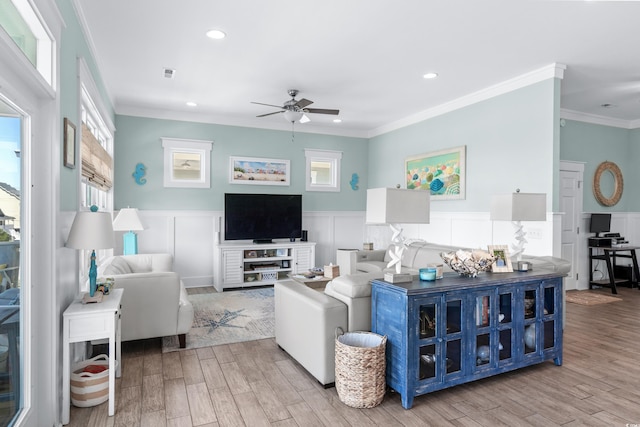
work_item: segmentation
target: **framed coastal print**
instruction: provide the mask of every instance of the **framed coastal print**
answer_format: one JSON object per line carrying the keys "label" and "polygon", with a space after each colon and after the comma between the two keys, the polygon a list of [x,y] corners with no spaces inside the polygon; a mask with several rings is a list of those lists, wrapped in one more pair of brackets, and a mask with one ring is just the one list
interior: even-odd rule
{"label": "framed coastal print", "polygon": [[65,167],[70,168],[75,168],[76,164],[76,145],[75,141],[76,137],[76,127],[68,118],[64,118],[63,123],[63,148],[63,163]]}
{"label": "framed coastal print", "polygon": [[490,254],[496,258],[492,266],[492,272],[512,272],[513,270],[511,260],[509,254],[508,247],[505,245],[489,245],[488,248]]}
{"label": "framed coastal print", "polygon": [[230,156],[230,168],[229,183],[234,184],[265,185],[271,185],[290,186],[290,161],[282,159],[240,157]]}
{"label": "framed coastal print", "polygon": [[466,145],[453,148],[417,155],[405,159],[406,189],[412,189],[430,191],[431,200],[446,200],[465,199],[465,180]]}

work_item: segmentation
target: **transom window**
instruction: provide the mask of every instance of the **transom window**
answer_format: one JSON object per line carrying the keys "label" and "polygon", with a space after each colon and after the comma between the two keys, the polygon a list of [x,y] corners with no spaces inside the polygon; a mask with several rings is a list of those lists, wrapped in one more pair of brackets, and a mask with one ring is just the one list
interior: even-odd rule
{"label": "transom window", "polygon": [[340,192],[340,165],[342,156],[342,152],[337,151],[305,149],[306,165],[306,191],[313,191]]}

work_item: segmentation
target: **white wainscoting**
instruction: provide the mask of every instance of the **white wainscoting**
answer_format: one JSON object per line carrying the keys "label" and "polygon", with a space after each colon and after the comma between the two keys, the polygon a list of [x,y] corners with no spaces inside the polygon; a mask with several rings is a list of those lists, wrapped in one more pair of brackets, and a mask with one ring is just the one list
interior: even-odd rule
{"label": "white wainscoting", "polygon": [[[186,286],[191,287],[213,284],[213,247],[221,235],[219,231],[222,223],[223,211],[139,211],[145,230],[138,232],[138,247],[140,253],[171,253],[174,257],[175,270],[180,274]],[[303,229],[308,230],[308,240],[316,242],[316,266],[322,266],[335,261],[336,250],[340,248],[362,248],[363,242],[373,242],[375,249],[387,248],[392,235],[388,226],[366,226],[364,211],[303,212]],[[431,212],[430,225],[403,225],[404,236],[409,239],[420,239],[430,242],[462,247],[485,248],[489,245],[513,244],[514,240],[514,228],[510,222],[490,222],[488,212]],[[550,255],[559,256],[561,213],[548,213],[546,222],[523,222],[526,238],[525,253],[533,255]],[[612,213],[611,231],[620,233],[633,245],[640,245],[640,213]],[[582,214],[577,289],[588,289],[589,267],[587,245],[590,213]],[[122,232],[117,232],[115,254],[122,254]],[[619,264],[629,264],[627,260],[621,259]]]}
{"label": "white wainscoting", "polygon": [[[430,242],[459,247],[482,248],[486,250],[488,245],[510,245],[515,242],[515,229],[512,223],[507,221],[490,221],[488,212],[431,212],[429,224],[420,225],[414,224],[403,225],[403,236],[408,239],[419,239]],[[525,253],[532,255],[542,255],[559,254],[559,244],[554,244],[554,229],[558,229],[562,214],[547,214],[547,221],[539,222],[522,222],[526,234],[526,238],[528,242],[525,246]],[[391,239],[391,233],[388,226],[367,226],[366,239],[374,244],[374,249],[387,248]]]}
{"label": "white wainscoting", "polygon": [[[187,287],[212,285],[214,276],[213,247],[223,237],[221,232],[223,211],[145,211],[141,210],[139,214],[145,230],[138,232],[138,253],[171,253],[174,258],[174,267]],[[364,212],[353,212],[334,211],[330,212],[303,212],[302,227],[308,231],[308,240],[316,243],[316,266],[322,266],[334,261],[337,248],[361,248],[365,231]],[[115,254],[122,254],[122,232],[117,232]]]}

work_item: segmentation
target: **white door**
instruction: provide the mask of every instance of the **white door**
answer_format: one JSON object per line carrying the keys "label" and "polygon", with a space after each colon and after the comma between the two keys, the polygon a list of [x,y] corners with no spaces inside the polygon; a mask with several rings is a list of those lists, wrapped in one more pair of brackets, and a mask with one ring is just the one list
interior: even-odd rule
{"label": "white door", "polygon": [[564,214],[562,220],[561,253],[561,257],[571,262],[571,270],[565,280],[565,290],[572,290],[578,288],[578,275],[582,258],[581,253],[582,252],[579,244],[580,222],[583,206],[582,186],[583,180],[583,165],[570,162],[562,162],[560,173],[560,209]]}

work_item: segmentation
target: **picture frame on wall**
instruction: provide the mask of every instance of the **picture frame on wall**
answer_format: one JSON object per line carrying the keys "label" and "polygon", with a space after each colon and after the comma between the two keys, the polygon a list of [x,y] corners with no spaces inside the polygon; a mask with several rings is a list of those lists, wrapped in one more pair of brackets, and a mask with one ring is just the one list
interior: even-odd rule
{"label": "picture frame on wall", "polygon": [[430,191],[431,200],[453,200],[466,198],[466,145],[417,155],[406,158],[405,163],[405,188],[412,189]]}
{"label": "picture frame on wall", "polygon": [[263,185],[269,185],[290,186],[290,161],[285,159],[258,158],[230,156],[229,181],[232,184]]}
{"label": "picture frame on wall", "polygon": [[68,168],[72,169],[76,167],[76,127],[69,119],[65,117],[63,121],[63,165]]}
{"label": "picture frame on wall", "polygon": [[488,248],[490,254],[496,258],[496,259],[492,265],[492,272],[513,272],[512,263],[509,254],[508,246],[504,245],[489,245]]}

